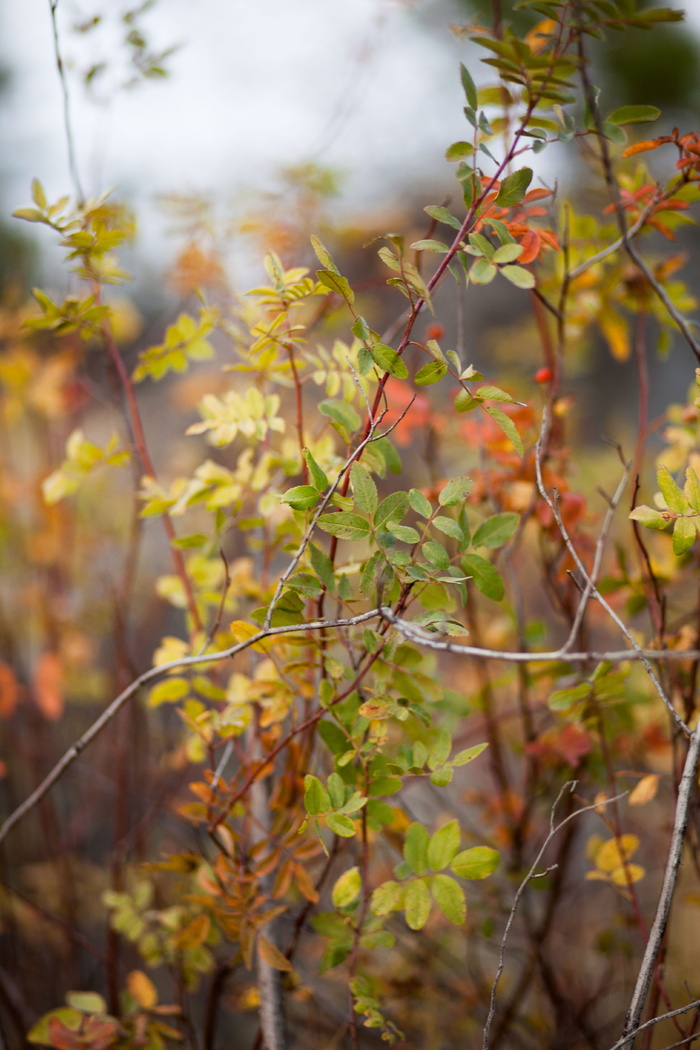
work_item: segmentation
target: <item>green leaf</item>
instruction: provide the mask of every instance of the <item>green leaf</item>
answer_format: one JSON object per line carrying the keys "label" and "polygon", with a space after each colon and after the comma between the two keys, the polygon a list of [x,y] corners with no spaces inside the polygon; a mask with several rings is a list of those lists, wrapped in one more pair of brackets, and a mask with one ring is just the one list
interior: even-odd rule
{"label": "green leaf", "polygon": [[304,803],[306,811],[310,816],[315,816],[326,813],[330,810],[331,806],[330,795],[319,779],[311,775],[306,775],[304,779],[305,792],[304,797]]}
{"label": "green leaf", "polygon": [[692,509],[685,495],[676,483],[666,466],[662,464],[658,469],[657,474],[657,481],[662,495],[670,511],[676,514],[686,514]]}
{"label": "green leaf", "polygon": [[330,254],[318,237],[312,235],[310,239],[314,251],[319,261],[325,269],[337,275],[340,274]]}
{"label": "green leaf", "polygon": [[361,420],[355,409],[348,402],[340,400],[327,400],[320,402],[319,407],[320,412],[327,417],[339,423],[351,433],[360,427]]}
{"label": "green leaf", "polygon": [[369,522],[359,515],[347,512],[323,514],[318,521],[318,526],[324,531],[341,539],[354,540],[360,540],[369,536],[371,529]]}
{"label": "green leaf", "polygon": [[624,105],[614,110],[607,118],[607,122],[620,126],[624,125],[651,122],[657,120],[661,115],[661,110],[654,106],[648,105]]}
{"label": "green leaf", "polygon": [[415,385],[431,385],[441,380],[448,370],[447,362],[434,360],[429,362],[420,368],[414,378]]}
{"label": "green leaf", "polygon": [[434,239],[422,239],[412,243],[409,248],[419,251],[429,251],[441,254],[446,254],[449,250],[448,246],[442,242]]}
{"label": "green leaf", "polygon": [[303,448],[302,454],[307,465],[312,483],[319,492],[324,492],[328,486],[328,480],[326,474],[316,462],[313,456],[308,448]]}
{"label": "green leaf", "polygon": [[452,766],[461,766],[469,763],[481,754],[489,744],[483,743],[463,750],[457,753],[451,761]]}
{"label": "green leaf", "polygon": [[373,891],[370,903],[370,909],[375,916],[384,916],[401,907],[404,892],[404,888],[400,883],[390,880],[381,884]]}
{"label": "green leaf", "polygon": [[404,908],[407,925],[414,930],[420,930],[426,925],[431,909],[431,901],[429,891],[425,881],[417,880],[407,886],[404,899]]}
{"label": "green leaf", "polygon": [[368,470],[360,462],[356,462],[352,465],[350,473],[352,489],[356,504],[361,511],[372,515],[377,508],[378,498],[376,486]]}
{"label": "green leaf", "polygon": [[481,234],[475,233],[471,233],[468,238],[470,243],[471,248],[475,249],[471,254],[484,256],[489,262],[493,261],[496,250],[488,238]]}
{"label": "green leaf", "polygon": [[532,169],[525,167],[508,176],[501,182],[501,186],[495,201],[496,205],[504,208],[513,206],[518,204],[522,201],[533,178],[533,173]]}
{"label": "green leaf", "polygon": [[453,519],[438,514],[433,520],[431,524],[441,532],[455,539],[460,543],[464,542],[465,537],[462,530],[457,522]]}
{"label": "green leaf", "polygon": [[429,500],[418,490],[414,488],[409,491],[409,503],[412,510],[421,517],[428,519],[432,513],[432,507]]}
{"label": "green leaf", "polygon": [[566,711],[578,703],[589,698],[592,694],[593,688],[589,682],[583,682],[576,686],[556,691],[549,696],[548,703],[548,707],[554,711]]}
{"label": "green leaf", "polygon": [[103,1014],[107,1013],[107,1005],[102,996],[95,992],[83,991],[69,992],[66,996],[66,1002],[68,1006],[86,1013]]}
{"label": "green leaf", "polygon": [[431,773],[430,778],[430,783],[437,787],[444,787],[451,783],[453,776],[453,770],[449,765]]}
{"label": "green leaf", "polygon": [[409,500],[408,493],[403,491],[400,491],[389,494],[379,505],[374,515],[373,521],[375,528],[380,529],[389,521],[399,521],[404,517],[408,510],[409,506]]}
{"label": "green leaf", "polygon": [[498,268],[484,257],[479,257],[469,270],[469,278],[473,283],[481,285],[489,284],[494,279],[498,272]]}
{"label": "green leaf", "polygon": [[514,263],[524,251],[523,246],[516,243],[505,243],[495,251],[492,261],[498,264]]}
{"label": "green leaf", "polygon": [[459,853],[454,857],[450,866],[452,871],[459,877],[472,880],[479,880],[488,877],[497,867],[500,859],[498,851],[488,847],[473,847]]}
{"label": "green leaf", "polygon": [[509,439],[518,453],[522,456],[524,451],[521,438],[512,420],[502,411],[491,406],[484,406],[484,409]]}
{"label": "green leaf", "polygon": [[630,513],[629,518],[638,521],[646,527],[662,531],[669,525],[670,521],[669,516],[654,508],[643,505],[637,507]]}
{"label": "green leaf", "polygon": [[467,498],[473,487],[473,483],[471,479],[465,476],[461,476],[450,480],[440,492],[438,498],[440,506],[453,506],[463,503]]}
{"label": "green leaf", "polygon": [[350,306],[354,304],[354,293],[347,279],[333,270],[328,269],[315,272],[319,282],[330,290],[340,295]]}
{"label": "green leaf", "polygon": [[459,850],[461,833],[458,821],[456,819],[449,822],[433,834],[428,844],[427,857],[429,867],[434,871],[440,871],[447,867]]}
{"label": "green leaf", "polygon": [[401,525],[390,521],[385,525],[388,532],[397,539],[402,542],[413,544],[420,540],[420,535],[417,530],[409,526]]}
{"label": "green leaf", "polygon": [[603,136],[613,143],[620,145],[624,144],[627,141],[625,132],[615,124],[603,121],[600,127],[600,130]]}
{"label": "green leaf", "polygon": [[456,925],[460,925],[465,921],[467,909],[464,891],[454,879],[444,874],[437,874],[432,878],[431,885],[432,896],[439,908],[448,920]]}
{"label": "green leaf", "polygon": [[696,528],[693,520],[686,517],[679,517],[675,522],[673,530],[672,548],[675,555],[680,556],[685,553],[693,546],[696,536]]}
{"label": "green leaf", "polygon": [[527,290],[535,287],[536,282],[534,274],[530,271],[519,266],[513,265],[507,265],[500,268],[500,273],[516,287]]}
{"label": "green leaf", "polygon": [[289,490],[282,495],[278,497],[282,503],[286,503],[296,510],[306,510],[315,506],[319,500],[319,492],[316,487],[309,485],[298,485]]}
{"label": "green leaf", "polygon": [[464,91],[468,106],[475,110],[478,108],[478,96],[476,86],[471,75],[463,63],[460,63],[460,71],[461,83]]}
{"label": "green leaf", "polygon": [[355,901],[361,892],[362,884],[359,868],[355,866],[343,873],[336,881],[332,890],[332,899],[333,905],[337,908],[342,908],[347,907]]}
{"label": "green leaf", "polygon": [[457,230],[461,230],[461,224],[460,220],[450,213],[447,208],[440,206],[428,206],[423,209],[430,217]]}
{"label": "green leaf", "polygon": [[482,403],[474,397],[467,389],[462,388],[458,392],[454,402],[455,410],[460,413],[464,413],[470,411],[479,406]]}
{"label": "green leaf", "polygon": [[426,828],[420,822],[413,822],[407,828],[404,842],[403,853],[404,858],[412,873],[421,876],[428,873],[428,848],[430,837]]}
{"label": "green leaf", "polygon": [[462,558],[462,565],[464,572],[472,578],[474,583],[481,593],[495,601],[501,601],[504,595],[504,586],[501,576],[492,564],[484,558],[474,554],[465,554]]}
{"label": "green leaf", "polygon": [[483,522],[477,529],[471,542],[474,547],[484,546],[493,549],[500,547],[510,539],[518,527],[520,516],[512,511],[495,515]]}
{"label": "green leaf", "polygon": [[370,347],[370,353],[377,366],[386,372],[400,379],[404,379],[408,378],[409,372],[406,365],[396,351],[392,348],[380,343]]}
{"label": "green leaf", "polygon": [[423,543],[421,550],[422,554],[430,564],[442,571],[446,571],[449,568],[451,560],[449,554],[442,545],[433,540],[429,540]]}
{"label": "green leaf", "polygon": [[445,152],[445,156],[446,160],[451,162],[458,161],[473,155],[474,151],[474,145],[465,141],[457,141],[449,146]]}
{"label": "green leaf", "polygon": [[700,514],[700,480],[693,468],[689,466],[686,470],[686,482],[684,488],[684,494],[691,508]]}
{"label": "green leaf", "polygon": [[326,823],[330,830],[340,837],[348,838],[354,836],[356,832],[356,828],[354,823],[347,815],[336,813],[329,813],[326,817]]}

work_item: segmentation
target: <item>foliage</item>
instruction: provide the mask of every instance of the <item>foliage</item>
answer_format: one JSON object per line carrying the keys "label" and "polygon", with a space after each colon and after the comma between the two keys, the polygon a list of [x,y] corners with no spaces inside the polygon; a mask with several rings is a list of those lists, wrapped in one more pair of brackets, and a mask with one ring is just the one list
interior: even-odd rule
{"label": "foliage", "polygon": [[[12,742],[4,772],[15,796],[26,797],[46,765],[47,722],[79,741],[0,831],[0,840],[37,820],[49,853],[30,834],[12,860],[3,904],[12,938],[31,944],[33,906],[69,960],[60,999],[33,999],[29,1042],[62,1050],[215,1045],[219,1013],[260,1009],[260,1044],[280,1050],[285,1011],[298,1034],[308,1030],[309,1002],[319,1045],[369,1045],[374,1028],[389,1045],[616,1045],[665,865],[663,934],[680,862],[695,770],[695,700],[698,653],[696,534],[700,523],[700,398],[666,409],[653,508],[629,492],[630,466],[638,486],[650,483],[647,355],[653,339],[665,354],[672,331],[685,337],[684,362],[700,353],[688,316],[696,302],[678,275],[684,259],[664,253],[698,202],[698,135],[677,132],[638,142],[637,127],[661,116],[651,104],[608,107],[589,78],[589,39],[678,20],[678,12],[611,0],[523,2],[531,28],[468,29],[492,80],[482,85],[461,65],[467,135],[445,151],[456,168],[457,204],[428,205],[424,238],[391,231],[376,239],[381,279],[370,289],[352,275],[352,253],[310,238],[316,262],[267,253],[262,282],[243,295],[226,286],[224,263],[190,242],[175,271],[194,280],[160,340],[129,360],[120,329],[124,305],[109,289],[128,279],[116,254],[133,233],[135,220],[109,198],[49,201],[39,180],[17,218],[48,228],[66,252],[72,291],[62,299],[37,288],[31,304],[5,304],[0,380],[3,422],[10,439],[2,466],[6,660],[0,666],[0,711]],[[640,402],[632,465],[570,451],[573,377],[587,347],[600,335],[616,360],[635,359]],[[497,302],[532,312],[541,360],[510,392],[470,363],[438,285],[468,304],[489,284]],[[100,903],[81,932],[75,790],[54,809],[49,790],[100,732],[114,815],[113,841],[105,847],[100,779],[86,807]],[[650,1018],[699,996],[692,974],[674,978],[675,932],[640,969],[623,1037],[637,1028],[653,971]],[[589,215],[536,181],[533,157],[553,146],[579,150],[599,188]],[[102,923],[109,927],[98,976],[86,977],[75,956]],[[638,155],[672,146],[676,161],[652,175]],[[586,961],[564,960],[555,938],[586,942]],[[698,879],[697,808],[693,802],[688,867]],[[55,892],[40,907],[31,903],[31,873]],[[123,401],[96,391],[96,358]],[[86,731],[84,708],[118,697]],[[680,848],[659,847],[674,821]],[[141,43],[132,41],[151,75],[159,74]],[[29,566],[38,583],[28,587],[18,566]],[[499,994],[503,964],[515,974]],[[694,1021],[673,1021],[687,1039]]]}

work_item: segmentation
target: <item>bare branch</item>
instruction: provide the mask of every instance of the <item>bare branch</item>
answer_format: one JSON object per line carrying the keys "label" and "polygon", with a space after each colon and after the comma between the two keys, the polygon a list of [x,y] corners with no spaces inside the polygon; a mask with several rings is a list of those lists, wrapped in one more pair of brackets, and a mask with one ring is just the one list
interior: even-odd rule
{"label": "bare branch", "polygon": [[[612,1046],[608,1050],[621,1050],[630,1038],[634,1038],[641,1032],[663,1021],[668,1020],[686,1013],[694,1009],[700,1009],[700,999],[691,1002],[681,1007],[658,1016],[646,1022],[635,1029]],[[685,1039],[677,1043],[671,1044],[675,1047],[687,1043],[689,1039]],[[696,1033],[692,1038],[700,1038],[700,1033]],[[672,1050],[669,1046],[666,1050]]]}
{"label": "bare branch", "polygon": [[554,821],[555,812],[567,788],[571,794],[575,789],[578,781],[568,781],[561,789],[552,807],[550,818],[550,830],[535,859],[528,873],[518,888],[506,924],[500,947],[497,971],[492,985],[489,1010],[483,1036],[482,1050],[488,1050],[491,1027],[495,1012],[497,991],[504,968],[506,946],[519,904],[529,883],[543,873],[537,873],[537,869],[551,841],[566,824],[585,813],[596,810],[602,805],[608,805],[624,797],[624,793],[582,808],[572,813],[555,826]]}
{"label": "bare branch", "polygon": [[293,633],[319,631],[352,626],[377,618],[380,614],[377,608],[353,617],[276,627],[264,628],[249,638],[226,649],[207,654],[183,657],[150,669],[138,677],[115,698],[79,739],[75,741],[31,795],[13,811],[0,827],[0,843],[2,843],[14,826],[42,800],[70,766],[74,763],[82,752],[114,718],[127,701],[143,687],[173,670],[216,662],[233,657],[240,652],[271,637]]}
{"label": "bare branch", "polygon": [[[627,626],[599,592],[574,546],[562,518],[556,502],[548,493],[543,483],[541,455],[543,434],[545,433],[547,424],[547,411],[544,407],[542,426],[536,449],[536,475],[539,492],[549,507],[567,548],[579,570],[586,584],[586,592],[590,588],[590,594],[605,610],[637,654],[636,658],[642,662],[656,689],[658,695],[678,728],[682,730],[686,736],[690,736],[690,730],[674,708],[651,664],[649,658],[638,644]],[[571,659],[571,655],[565,655],[564,659]]]}
{"label": "bare branch", "polygon": [[688,820],[689,807],[700,753],[700,733],[697,729],[691,734],[689,747],[679,788],[673,829],[659,901],[625,1023],[623,1039],[616,1045],[621,1050],[631,1050],[658,957],[676,885]]}

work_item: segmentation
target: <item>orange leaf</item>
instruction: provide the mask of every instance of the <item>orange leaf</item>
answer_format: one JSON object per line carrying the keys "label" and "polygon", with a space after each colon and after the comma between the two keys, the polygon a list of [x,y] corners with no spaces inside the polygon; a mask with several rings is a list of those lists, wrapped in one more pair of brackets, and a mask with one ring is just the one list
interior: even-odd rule
{"label": "orange leaf", "polygon": [[659,140],[650,140],[634,144],[625,149],[623,153],[623,157],[631,156],[639,153],[656,149],[660,144]]}
{"label": "orange leaf", "polygon": [[538,257],[541,245],[541,241],[540,234],[534,230],[528,230],[520,241],[520,245],[524,248],[523,252],[517,261],[519,265],[526,265],[534,260]]}
{"label": "orange leaf", "polygon": [[173,943],[176,948],[183,951],[192,950],[199,947],[205,942],[210,930],[211,923],[208,915],[201,914],[176,934],[173,939]]}
{"label": "orange leaf", "polygon": [[313,884],[306,868],[300,864],[294,864],[294,873],[297,886],[300,891],[305,898],[312,903],[316,903],[320,897]]}
{"label": "orange leaf", "polygon": [[45,717],[53,721],[59,719],[64,710],[63,683],[63,676],[59,656],[53,652],[45,652],[38,658],[33,677],[34,693],[37,705]]}
{"label": "orange leaf", "polygon": [[260,935],[258,938],[258,951],[261,958],[270,966],[275,969],[285,971],[291,971],[292,967],[289,961],[277,947],[268,939]]}
{"label": "orange leaf", "polygon": [[655,774],[651,774],[642,778],[631,792],[628,800],[629,804],[638,806],[643,805],[652,800],[657,795],[659,780],[659,775]]}
{"label": "orange leaf", "polygon": [[158,1000],[157,992],[153,983],[143,971],[135,970],[129,973],[127,977],[127,987],[129,992],[140,1006],[145,1009],[149,1009],[156,1005]]}

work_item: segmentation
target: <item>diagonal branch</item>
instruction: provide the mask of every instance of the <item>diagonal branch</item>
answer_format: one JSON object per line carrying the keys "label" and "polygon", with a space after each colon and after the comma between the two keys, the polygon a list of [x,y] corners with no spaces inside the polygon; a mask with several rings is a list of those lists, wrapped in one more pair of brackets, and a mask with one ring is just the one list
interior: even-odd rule
{"label": "diagonal branch", "polygon": [[79,739],[75,741],[31,795],[13,811],[0,827],[0,844],[9,833],[45,796],[85,749],[114,718],[127,701],[133,697],[141,688],[173,670],[216,662],[233,657],[238,653],[268,638],[291,633],[319,631],[353,626],[379,617],[379,610],[375,609],[352,617],[261,629],[249,638],[226,649],[207,654],[184,657],[149,669],[137,678],[115,698]]}

